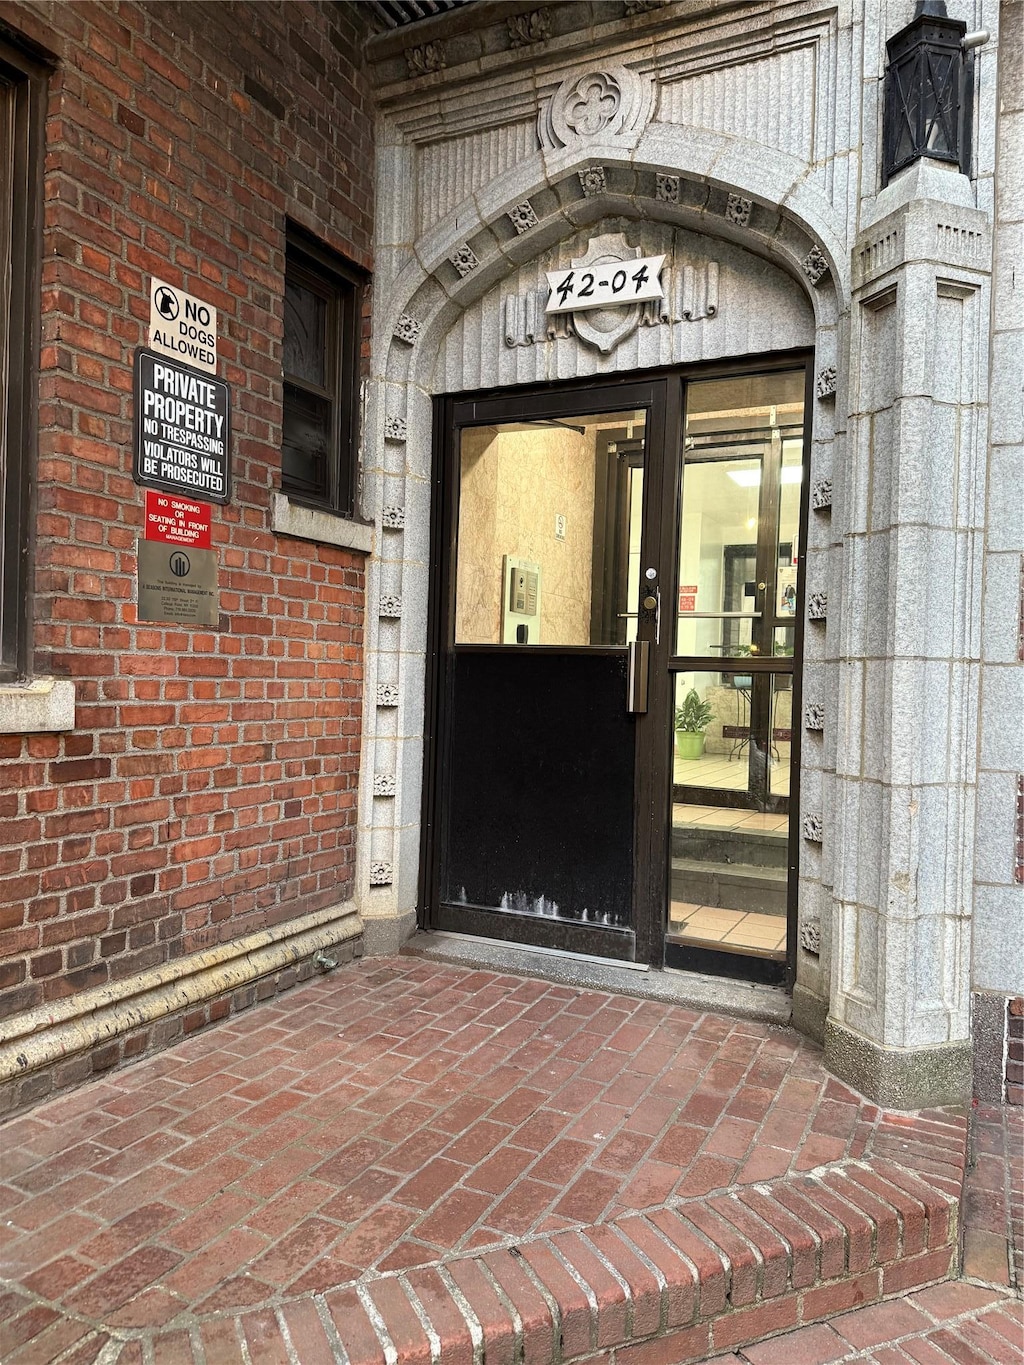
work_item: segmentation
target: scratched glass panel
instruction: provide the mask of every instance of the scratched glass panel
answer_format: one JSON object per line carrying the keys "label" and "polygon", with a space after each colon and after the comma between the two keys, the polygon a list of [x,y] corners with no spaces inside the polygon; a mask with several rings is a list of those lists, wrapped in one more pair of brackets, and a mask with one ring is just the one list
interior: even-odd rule
{"label": "scratched glass panel", "polygon": [[326,342],[327,301],[312,290],[291,280],[287,280],[285,291],[284,345],[284,370],[286,374],[322,388],[326,386],[325,360]]}

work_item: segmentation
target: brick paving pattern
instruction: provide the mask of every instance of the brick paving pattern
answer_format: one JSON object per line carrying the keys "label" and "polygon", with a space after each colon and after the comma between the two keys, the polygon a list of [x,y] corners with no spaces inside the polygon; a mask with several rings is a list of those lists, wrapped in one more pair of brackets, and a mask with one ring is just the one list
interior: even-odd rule
{"label": "brick paving pattern", "polygon": [[963,1176],[967,1121],[955,1111],[887,1115],[824,1073],[817,1050],[787,1030],[599,992],[404,958],[358,962],[7,1124],[2,1135],[3,1359],[13,1365],[53,1362],[248,1361],[476,1361],[611,1361],[639,1365],[697,1360],[945,1278],[955,1263],[956,1212]]}
{"label": "brick paving pattern", "polygon": [[975,1109],[972,1168],[966,1183],[964,1199],[964,1275],[993,1284],[1024,1290],[1024,1110],[1014,1106],[977,1105]]}

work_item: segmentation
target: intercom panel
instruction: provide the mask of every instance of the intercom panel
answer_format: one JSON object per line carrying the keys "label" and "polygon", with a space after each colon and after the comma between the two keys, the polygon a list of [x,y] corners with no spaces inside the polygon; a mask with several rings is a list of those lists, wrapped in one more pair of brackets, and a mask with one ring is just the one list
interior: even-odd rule
{"label": "intercom panel", "polygon": [[503,559],[502,626],[502,644],[541,644],[540,618],[541,569],[537,563],[506,554]]}

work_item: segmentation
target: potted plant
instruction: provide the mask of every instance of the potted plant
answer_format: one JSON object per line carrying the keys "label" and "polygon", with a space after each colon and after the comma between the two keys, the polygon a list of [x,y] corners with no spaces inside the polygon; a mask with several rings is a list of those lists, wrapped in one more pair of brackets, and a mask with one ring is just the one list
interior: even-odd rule
{"label": "potted plant", "polygon": [[698,759],[703,755],[705,743],[705,732],[715,715],[710,704],[701,699],[696,689],[691,688],[684,697],[681,706],[677,707],[675,714],[675,733],[676,751],[679,758],[690,760]]}

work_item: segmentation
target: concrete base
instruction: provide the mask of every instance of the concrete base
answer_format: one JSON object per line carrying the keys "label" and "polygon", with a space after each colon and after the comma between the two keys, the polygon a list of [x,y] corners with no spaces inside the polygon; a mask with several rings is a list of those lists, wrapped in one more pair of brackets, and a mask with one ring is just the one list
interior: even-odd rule
{"label": "concrete base", "polygon": [[971,1096],[972,1074],[972,1049],[968,1041],[939,1046],[902,1049],[882,1047],[829,1018],[826,1022],[824,1040],[825,1062],[832,1073],[881,1107],[908,1110],[932,1107],[967,1104]]}
{"label": "concrete base", "polygon": [[0,1115],[5,1117],[58,1091],[80,1084],[94,1075],[166,1047],[193,1031],[270,997],[321,970],[328,970],[327,962],[348,962],[360,952],[361,923],[353,902],[347,902],[254,932],[129,977],[68,996],[4,1020],[0,1026]]}
{"label": "concrete base", "polygon": [[363,952],[365,956],[389,956],[397,954],[405,943],[416,931],[416,910],[410,910],[397,917],[369,916],[364,913],[362,917],[363,935]]}
{"label": "concrete base", "polygon": [[536,977],[579,988],[604,990],[683,1006],[700,1011],[717,1011],[738,1017],[758,1020],[785,1027],[791,1022],[791,1000],[782,989],[688,972],[658,971],[623,963],[443,932],[420,932],[408,943],[405,952],[444,962]]}
{"label": "concrete base", "polygon": [[792,1001],[792,1019],[793,1027],[819,1044],[824,1045],[828,1008],[828,1001],[797,983],[794,987]]}
{"label": "concrete base", "polygon": [[973,1097],[986,1103],[999,1104],[1004,1101],[1006,1080],[1007,1001],[1005,996],[977,992],[972,994],[973,1088]]}

